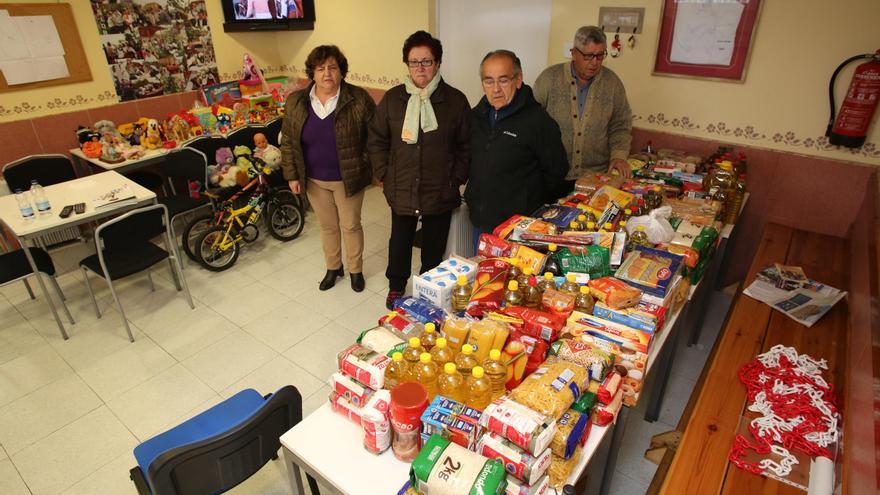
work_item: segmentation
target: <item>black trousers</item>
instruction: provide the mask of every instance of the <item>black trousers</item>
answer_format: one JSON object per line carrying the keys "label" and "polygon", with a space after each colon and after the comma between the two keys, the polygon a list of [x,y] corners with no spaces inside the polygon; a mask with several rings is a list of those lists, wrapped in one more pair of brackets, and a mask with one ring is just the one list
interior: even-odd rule
{"label": "black trousers", "polygon": [[[391,211],[391,236],[389,240],[388,261],[386,276],[389,280],[389,289],[403,293],[411,274],[413,244],[419,216],[398,215]],[[445,213],[421,216],[422,230],[421,267],[418,273],[423,273],[442,263],[448,237],[452,211]]]}

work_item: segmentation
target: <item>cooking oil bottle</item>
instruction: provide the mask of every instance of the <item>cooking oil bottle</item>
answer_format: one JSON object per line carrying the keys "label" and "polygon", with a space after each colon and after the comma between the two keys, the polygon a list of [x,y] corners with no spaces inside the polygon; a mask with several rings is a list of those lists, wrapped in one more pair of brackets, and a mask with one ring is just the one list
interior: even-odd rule
{"label": "cooking oil bottle", "polygon": [[438,378],[438,393],[443,396],[461,403],[465,403],[465,398],[464,394],[465,390],[464,384],[465,380],[463,375],[457,369],[455,363],[449,362],[443,366],[443,372]]}
{"label": "cooking oil bottle", "polygon": [[588,286],[581,286],[575,300],[575,310],[589,314],[593,314],[593,308],[595,303],[594,299],[590,293],[590,290]]}
{"label": "cooking oil bottle", "polygon": [[392,355],[392,362],[387,366],[385,371],[384,388],[390,390],[392,389],[404,381],[405,369],[405,363],[401,352],[394,352]]}
{"label": "cooking oil bottle", "polygon": [[447,338],[441,337],[437,338],[435,346],[431,349],[430,353],[434,362],[441,368],[447,363],[453,361],[456,353],[448,346]]}
{"label": "cooking oil bottle", "polygon": [[458,275],[456,282],[456,286],[453,290],[452,295],[452,308],[454,312],[462,312],[466,310],[473,290],[465,275]]}
{"label": "cooking oil bottle", "polygon": [[436,363],[433,362],[430,354],[424,351],[420,356],[419,362],[413,375],[416,381],[424,387],[428,396],[429,404],[437,394],[438,390],[438,379],[439,371]]}
{"label": "cooking oil bottle", "polygon": [[489,358],[484,361],[483,366],[485,376],[489,379],[492,391],[491,395],[492,401],[505,393],[505,384],[507,380],[507,366],[501,360],[501,351],[498,349],[492,349],[489,354]]}
{"label": "cooking oil bottle", "polygon": [[566,277],[565,281],[559,286],[559,291],[569,294],[576,297],[579,292],[579,285],[577,284],[575,274],[569,273]]}
{"label": "cooking oil bottle", "polygon": [[466,380],[466,404],[471,407],[482,411],[492,402],[492,386],[490,381],[485,375],[484,369],[480,366],[476,366],[471,370],[471,375]]}
{"label": "cooking oil bottle", "polygon": [[519,290],[518,282],[515,280],[510,280],[508,283],[507,291],[504,293],[503,300],[505,307],[514,306],[522,306],[522,295]]}
{"label": "cooking oil bottle", "polygon": [[461,352],[456,355],[454,362],[458,370],[462,373],[469,373],[474,367],[480,364],[473,354],[474,350],[472,346],[468,344],[466,344],[461,347]]}
{"label": "cooking oil bottle", "polygon": [[424,325],[424,329],[420,336],[420,342],[425,351],[430,352],[434,346],[438,337],[436,330],[436,326],[433,322],[429,322]]}
{"label": "cooking oil bottle", "polygon": [[402,358],[404,362],[404,368],[403,381],[412,381],[415,379],[413,374],[419,361],[421,353],[425,352],[421,344],[420,339],[416,337],[411,337],[408,342],[408,347],[406,347],[402,353]]}

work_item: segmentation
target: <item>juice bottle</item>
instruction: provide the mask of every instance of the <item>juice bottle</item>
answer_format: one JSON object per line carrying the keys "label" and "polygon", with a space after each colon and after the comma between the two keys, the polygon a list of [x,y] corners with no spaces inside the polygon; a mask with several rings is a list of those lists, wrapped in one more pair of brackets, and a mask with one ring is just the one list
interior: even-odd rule
{"label": "juice bottle", "polygon": [[392,361],[386,368],[385,373],[384,388],[390,390],[392,389],[402,382],[405,372],[405,365],[401,351],[392,353]]}
{"label": "juice bottle", "polygon": [[465,403],[464,390],[464,377],[457,369],[455,363],[449,362],[443,366],[443,371],[438,378],[438,393],[443,396],[461,403]]}
{"label": "juice bottle", "polygon": [[624,209],[623,214],[623,219],[624,221],[629,219],[629,218],[633,216],[633,212],[632,208],[628,207]]}
{"label": "juice bottle", "polygon": [[459,352],[465,343],[466,345],[470,330],[470,322],[468,319],[460,317],[452,317],[447,319],[444,325],[443,330],[449,348],[455,352]]}
{"label": "juice bottle", "polygon": [[626,229],[627,221],[625,220],[621,220],[618,225],[618,229],[617,232],[622,233],[627,233]]}
{"label": "juice bottle", "polygon": [[447,338],[439,337],[436,341],[436,345],[431,349],[430,353],[434,362],[441,368],[447,363],[453,361],[456,353],[448,345]]}
{"label": "juice bottle", "polygon": [[426,352],[430,352],[434,346],[438,337],[435,324],[433,322],[429,322],[424,325],[424,330],[421,334],[419,338],[422,345]]}
{"label": "juice bottle", "polygon": [[437,364],[433,362],[430,354],[424,351],[420,356],[414,375],[414,379],[424,387],[427,393],[429,404],[437,394],[438,390],[438,378],[439,372]]}
{"label": "juice bottle", "polygon": [[588,314],[592,314],[595,302],[593,298],[590,293],[589,287],[585,286],[581,286],[575,300],[575,309]]}
{"label": "juice bottle", "polygon": [[515,279],[508,282],[507,291],[504,293],[503,300],[505,307],[514,306],[522,306],[522,296],[519,290],[518,283]]}
{"label": "juice bottle", "polygon": [[552,276],[561,275],[561,268],[559,263],[557,254],[558,246],[552,242],[548,247],[548,254],[545,260],[544,267],[544,273],[550,272]]}
{"label": "juice bottle", "polygon": [[473,368],[479,364],[478,360],[473,355],[474,348],[468,344],[462,346],[460,353],[456,355],[454,362],[458,370],[462,373],[469,373]]}
{"label": "juice bottle", "polygon": [[405,364],[403,377],[403,381],[412,381],[415,379],[413,373],[419,361],[420,356],[424,351],[421,345],[420,339],[416,337],[411,337],[408,342],[408,347],[406,347],[402,353],[402,358]]}
{"label": "juice bottle", "polygon": [[529,278],[528,284],[523,292],[523,305],[529,308],[536,308],[540,305],[542,297],[542,291],[537,287],[537,278],[533,276]]}
{"label": "juice bottle", "polygon": [[488,378],[484,376],[484,369],[480,366],[474,366],[470,375],[466,380],[466,404],[471,407],[482,411],[492,402],[492,385]]}
{"label": "juice bottle", "polygon": [[492,391],[491,398],[494,400],[504,394],[506,390],[505,385],[507,378],[507,367],[501,360],[501,351],[498,349],[492,349],[489,354],[489,358],[484,361],[483,366],[485,376],[489,379]]}
{"label": "juice bottle", "polygon": [[553,273],[549,272],[545,272],[543,278],[537,283],[538,287],[542,294],[548,289],[546,288],[551,288],[555,290],[557,287],[555,282]]}
{"label": "juice bottle", "polygon": [[575,274],[570,273],[566,276],[566,280],[559,286],[559,291],[575,296],[579,293],[579,285],[577,284]]}
{"label": "juice bottle", "polygon": [[465,275],[459,275],[456,282],[456,286],[453,290],[452,295],[452,308],[454,312],[462,312],[466,310],[473,290]]}

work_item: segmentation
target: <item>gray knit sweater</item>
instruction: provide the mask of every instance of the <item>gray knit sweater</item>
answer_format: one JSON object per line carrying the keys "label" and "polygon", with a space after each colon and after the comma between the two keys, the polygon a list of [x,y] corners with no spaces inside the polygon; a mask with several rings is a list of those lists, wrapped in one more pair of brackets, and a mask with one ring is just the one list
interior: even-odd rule
{"label": "gray knit sweater", "polygon": [[630,152],[632,115],[623,84],[618,76],[607,67],[603,67],[595,77],[590,87],[582,116],[578,118],[577,83],[571,73],[570,62],[565,62],[548,67],[540,74],[534,85],[534,97],[559,125],[564,146],[568,155],[570,167],[567,180],[578,179],[587,170],[606,170],[610,159],[615,158],[626,159]]}

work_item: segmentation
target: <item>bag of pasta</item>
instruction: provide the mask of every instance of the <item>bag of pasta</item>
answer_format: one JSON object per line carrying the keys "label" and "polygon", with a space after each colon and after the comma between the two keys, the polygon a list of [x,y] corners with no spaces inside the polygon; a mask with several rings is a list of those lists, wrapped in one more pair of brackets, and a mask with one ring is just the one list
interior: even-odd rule
{"label": "bag of pasta", "polygon": [[557,429],[551,441],[550,448],[553,455],[567,459],[571,458],[578,447],[582,444],[582,440],[587,431],[587,428],[590,423],[589,416],[571,409],[566,411],[557,423]]}
{"label": "bag of pasta", "polygon": [[589,381],[589,372],[584,368],[576,364],[555,358],[549,358],[545,363],[529,376],[515,389],[510,394],[511,399],[553,419],[559,419],[563,414],[579,396]]}
{"label": "bag of pasta", "polygon": [[572,456],[567,459],[554,455],[551,456],[551,462],[547,472],[550,478],[550,485],[557,489],[558,493],[561,493],[561,489],[566,483],[569,477],[579,461],[582,448],[578,446]]}

